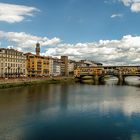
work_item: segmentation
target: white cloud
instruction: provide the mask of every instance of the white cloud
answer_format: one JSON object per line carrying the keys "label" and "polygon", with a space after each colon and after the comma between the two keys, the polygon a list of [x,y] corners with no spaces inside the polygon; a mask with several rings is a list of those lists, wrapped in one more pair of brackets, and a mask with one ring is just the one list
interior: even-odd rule
{"label": "white cloud", "polygon": [[34,51],[35,44],[38,42],[40,42],[41,46],[52,46],[58,44],[60,41],[60,39],[55,37],[51,39],[50,39],[46,37],[40,37],[25,33],[26,32],[8,32],[0,31],[0,39],[4,40],[2,39],[4,39],[9,42],[10,46],[12,45],[10,44],[13,44],[15,49],[16,47],[18,50],[27,51],[25,52],[30,51]]}
{"label": "white cloud", "polygon": [[118,0],[122,2],[123,2],[124,5],[128,7],[130,7],[131,11],[134,12],[140,12],[140,0]]}
{"label": "white cloud", "polygon": [[123,17],[123,14],[117,13],[118,14],[113,14],[112,13],[111,18],[122,17]]}
{"label": "white cloud", "polygon": [[20,22],[24,20],[26,16],[33,16],[33,14],[35,11],[39,11],[38,9],[34,7],[30,7],[22,5],[9,4],[5,3],[0,3],[0,21],[2,21],[10,23]]}
{"label": "white cloud", "polygon": [[136,12],[140,12],[140,2],[136,3],[133,3],[131,6],[131,11]]}
{"label": "white cloud", "polygon": [[50,39],[46,37],[40,37],[25,33],[26,32],[19,32],[21,33],[15,32],[8,32],[0,31],[0,42],[6,41],[9,43],[8,45],[12,46],[17,49],[21,51],[28,52],[34,52],[35,48],[35,44],[40,41],[41,46],[49,46],[46,51],[43,51],[42,55],[52,56],[56,56],[67,55],[72,59],[77,59],[75,60],[82,59],[88,59],[92,60],[106,64],[119,65],[124,65],[133,64],[140,65],[140,36],[135,36],[127,35],[118,40],[100,40],[97,42],[90,42],[84,43],[70,44],[64,43],[62,44],[59,38],[53,37],[55,38]]}
{"label": "white cloud", "polygon": [[132,64],[140,64],[140,54],[139,56],[140,50],[140,36],[136,36],[126,35],[128,36],[123,36],[122,39],[118,40],[99,40],[98,42],[86,43],[68,44],[58,44],[57,47],[53,48],[55,47],[48,48],[48,49],[45,53],[46,55],[59,56],[63,55],[67,55],[71,58],[76,59],[90,59],[96,61],[101,62],[105,64],[110,64],[114,65],[114,64],[118,65],[125,64],[123,65]]}

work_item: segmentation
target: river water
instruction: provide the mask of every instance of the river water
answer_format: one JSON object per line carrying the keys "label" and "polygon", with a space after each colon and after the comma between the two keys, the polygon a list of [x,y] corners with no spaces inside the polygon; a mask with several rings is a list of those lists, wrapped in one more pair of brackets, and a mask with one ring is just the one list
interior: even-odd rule
{"label": "river water", "polygon": [[133,79],[128,80],[127,84],[122,85],[118,85],[115,79],[106,81],[106,83],[97,85],[91,84],[82,84],[78,83],[74,84],[55,84],[45,85],[45,84],[36,86],[6,89],[0,90],[0,140],[140,140],[140,81]]}

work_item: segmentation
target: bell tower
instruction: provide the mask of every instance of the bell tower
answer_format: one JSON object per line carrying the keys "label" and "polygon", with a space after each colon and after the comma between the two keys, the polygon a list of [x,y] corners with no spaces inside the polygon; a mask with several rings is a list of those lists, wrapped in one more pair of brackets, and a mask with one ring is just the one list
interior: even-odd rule
{"label": "bell tower", "polygon": [[36,43],[36,55],[40,55],[40,43]]}

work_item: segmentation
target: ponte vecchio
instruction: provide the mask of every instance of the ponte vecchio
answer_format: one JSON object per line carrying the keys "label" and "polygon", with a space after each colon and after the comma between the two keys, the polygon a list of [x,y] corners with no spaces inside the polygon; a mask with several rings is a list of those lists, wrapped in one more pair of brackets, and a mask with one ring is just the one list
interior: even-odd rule
{"label": "ponte vecchio", "polygon": [[79,67],[75,70],[74,75],[76,78],[81,79],[85,77],[85,76],[89,76],[93,77],[93,79],[97,81],[102,79],[106,76],[109,75],[117,77],[120,82],[124,82],[125,81],[125,77],[130,76],[139,76],[140,78],[140,66],[99,66],[95,67]]}

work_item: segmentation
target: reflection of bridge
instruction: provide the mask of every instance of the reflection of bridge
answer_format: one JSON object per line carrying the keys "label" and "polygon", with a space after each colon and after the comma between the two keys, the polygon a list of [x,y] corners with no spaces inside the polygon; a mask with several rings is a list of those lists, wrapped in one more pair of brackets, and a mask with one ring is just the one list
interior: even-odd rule
{"label": "reflection of bridge", "polygon": [[140,78],[140,66],[103,66],[101,67],[80,67],[75,70],[75,77],[79,78],[81,81],[85,76],[89,76],[95,80],[93,81],[96,81],[103,80],[105,76],[110,75],[116,77],[117,77],[120,82],[124,82],[126,77],[129,76],[139,76]]}

